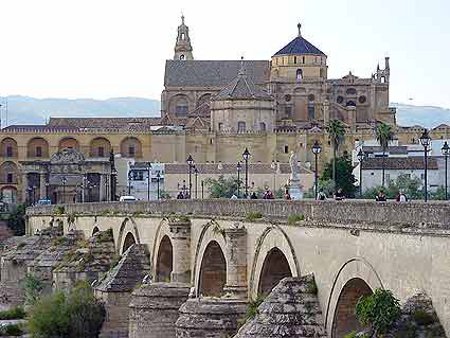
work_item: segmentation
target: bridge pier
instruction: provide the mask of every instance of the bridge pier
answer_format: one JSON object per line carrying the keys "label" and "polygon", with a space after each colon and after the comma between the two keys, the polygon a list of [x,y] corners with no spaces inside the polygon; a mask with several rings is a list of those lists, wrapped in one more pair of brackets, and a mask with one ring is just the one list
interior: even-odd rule
{"label": "bridge pier", "polygon": [[240,299],[247,299],[248,296],[247,291],[247,244],[247,229],[244,227],[239,227],[237,222],[234,227],[228,228],[224,230],[226,242],[225,252],[228,264],[227,265],[226,283],[224,289],[225,294],[229,297]]}
{"label": "bridge pier", "polygon": [[173,249],[173,269],[171,275],[171,281],[181,283],[190,283],[191,281],[190,257],[191,257],[190,251],[191,235],[191,224],[190,220],[178,220],[170,220],[169,225]]}

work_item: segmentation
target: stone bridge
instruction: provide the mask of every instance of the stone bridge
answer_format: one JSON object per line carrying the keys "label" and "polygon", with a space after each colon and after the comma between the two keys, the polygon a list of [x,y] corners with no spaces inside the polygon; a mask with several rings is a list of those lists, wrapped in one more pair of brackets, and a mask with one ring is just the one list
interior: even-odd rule
{"label": "stone bridge", "polygon": [[354,316],[354,306],[361,295],[369,294],[376,288],[389,289],[402,303],[419,293],[425,293],[431,298],[435,310],[446,332],[450,333],[450,205],[446,203],[347,201],[199,200],[170,200],[157,202],[71,204],[60,207],[49,206],[37,207],[28,210],[27,232],[31,235],[57,221],[63,223],[64,231],[80,230],[89,238],[94,232],[112,229],[116,251],[122,255],[133,243],[146,245],[149,251],[153,281],[186,283],[193,287],[190,297],[225,295],[229,298],[245,300],[255,298],[257,294],[266,294],[285,277],[297,277],[313,274],[317,287],[317,295],[327,336],[340,337],[359,326]]}

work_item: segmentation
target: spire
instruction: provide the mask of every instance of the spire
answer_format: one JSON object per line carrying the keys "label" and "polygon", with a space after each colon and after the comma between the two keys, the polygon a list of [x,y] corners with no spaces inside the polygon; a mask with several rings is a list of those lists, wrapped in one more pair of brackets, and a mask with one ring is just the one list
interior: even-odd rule
{"label": "spire", "polygon": [[174,60],[190,60],[194,59],[192,54],[193,49],[190,40],[189,33],[189,29],[184,20],[185,18],[183,14],[181,16],[181,24],[178,28],[177,37],[175,48]]}
{"label": "spire", "polygon": [[301,27],[302,27],[301,23],[299,23],[297,24],[298,32],[298,36],[301,37],[302,36],[301,33]]}

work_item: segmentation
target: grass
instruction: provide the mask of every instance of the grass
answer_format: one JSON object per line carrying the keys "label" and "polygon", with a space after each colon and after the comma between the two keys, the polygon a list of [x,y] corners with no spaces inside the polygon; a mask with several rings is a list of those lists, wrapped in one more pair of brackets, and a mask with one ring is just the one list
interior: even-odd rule
{"label": "grass", "polygon": [[263,216],[261,212],[249,212],[248,214],[247,212],[246,220],[250,222],[252,222],[260,219],[264,217]]}
{"label": "grass", "polygon": [[21,307],[15,307],[13,308],[8,310],[0,311],[0,320],[6,320],[21,319],[25,318],[26,314],[23,308]]}
{"label": "grass", "polygon": [[304,219],[304,215],[302,214],[291,214],[293,215],[289,215],[288,218],[287,223],[290,225],[295,225],[297,222],[305,220]]}
{"label": "grass", "polygon": [[102,243],[113,242],[113,231],[110,227],[110,229],[101,232],[97,234],[96,238],[96,242],[98,243]]}

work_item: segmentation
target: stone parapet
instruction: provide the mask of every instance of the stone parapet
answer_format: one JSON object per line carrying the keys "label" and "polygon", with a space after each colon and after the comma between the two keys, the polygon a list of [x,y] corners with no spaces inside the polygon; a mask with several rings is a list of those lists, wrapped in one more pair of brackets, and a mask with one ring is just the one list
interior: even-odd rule
{"label": "stone parapet", "polygon": [[[105,215],[129,214],[138,215],[148,215],[152,214],[163,215],[175,214],[214,217],[226,217],[245,218],[251,213],[261,213],[265,218],[284,220],[291,215],[303,215],[306,221],[324,226],[336,224],[355,225],[370,225],[383,227],[422,228],[445,230],[450,230],[450,202],[421,202],[417,201],[404,203],[390,202],[378,202],[365,200],[325,201],[306,200],[296,201],[274,200],[248,200],[206,199],[204,200],[173,200],[161,201],[113,202],[69,204],[64,206],[65,212],[70,214]],[[27,216],[40,215],[53,215],[56,206],[39,206],[27,209]]]}
{"label": "stone parapet", "polygon": [[149,284],[144,284],[132,294],[130,306],[129,329],[129,338],[175,338],[175,324],[179,315],[178,311],[181,305],[187,300],[190,288],[188,284],[174,283],[153,283]]}

